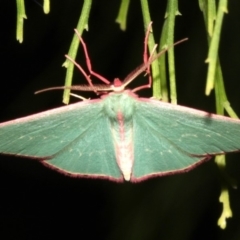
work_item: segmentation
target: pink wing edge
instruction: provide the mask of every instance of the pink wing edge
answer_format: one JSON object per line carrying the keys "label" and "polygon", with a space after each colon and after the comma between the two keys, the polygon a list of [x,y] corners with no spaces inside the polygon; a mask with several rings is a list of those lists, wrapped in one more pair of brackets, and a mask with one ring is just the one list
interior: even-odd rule
{"label": "pink wing edge", "polygon": [[189,113],[195,115],[201,116],[203,117],[214,118],[214,119],[230,121],[235,123],[239,123],[240,125],[240,120],[238,119],[234,119],[230,117],[225,116],[212,113],[204,111],[205,110],[200,110],[184,106],[180,105],[170,104],[172,103],[162,102],[162,101],[149,98],[141,98],[139,97],[138,99],[139,101],[151,103],[159,107],[166,109],[174,110],[185,113]]}
{"label": "pink wing edge", "polygon": [[19,118],[1,123],[0,122],[0,127],[3,127],[10,124],[13,124],[26,122],[30,120],[33,120],[43,118],[48,116],[52,114],[56,114],[64,112],[69,110],[76,109],[91,105],[92,104],[97,103],[102,101],[102,99],[98,98],[100,99],[85,100],[80,102],[74,103],[68,105],[55,108],[45,111],[43,111],[38,113],[32,114],[28,116]]}

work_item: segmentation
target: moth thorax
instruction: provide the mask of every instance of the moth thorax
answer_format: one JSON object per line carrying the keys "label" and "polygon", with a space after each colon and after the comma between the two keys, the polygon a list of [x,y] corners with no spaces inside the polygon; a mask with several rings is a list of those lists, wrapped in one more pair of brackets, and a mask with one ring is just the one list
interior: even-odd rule
{"label": "moth thorax", "polygon": [[123,115],[124,121],[127,121],[131,119],[135,109],[135,99],[127,94],[125,93],[112,93],[108,98],[104,99],[104,107],[106,114],[110,119],[114,120],[114,118],[117,122],[118,118],[118,114],[120,113]]}

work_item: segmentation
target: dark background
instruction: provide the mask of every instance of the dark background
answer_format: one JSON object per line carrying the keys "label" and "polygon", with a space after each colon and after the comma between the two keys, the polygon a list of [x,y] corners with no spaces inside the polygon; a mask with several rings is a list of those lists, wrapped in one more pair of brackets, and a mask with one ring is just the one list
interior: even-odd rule
{"label": "dark background", "polygon": [[[216,226],[223,206],[218,202],[221,186],[221,178],[214,161],[209,161],[189,173],[153,179],[137,184],[126,183],[120,184],[102,180],[72,179],[44,167],[40,163],[25,159],[0,156],[0,239],[56,239],[60,237],[67,239],[175,239],[179,240],[218,239],[240,239],[240,191],[230,188],[230,199],[234,217],[228,220],[227,230],[222,230]],[[26,0],[27,19],[24,25],[24,42],[20,45],[16,40],[15,34],[16,22],[16,1],[1,1],[0,15],[1,31],[0,43],[1,71],[0,118],[1,122],[61,106],[62,91],[54,91],[38,95],[33,94],[36,90],[64,84],[65,69],[61,67],[73,36],[73,31],[79,18],[83,1],[72,0],[64,1],[51,0],[51,11],[49,15],[44,15],[41,8],[35,1]],[[115,77],[124,78],[129,72],[142,63],[142,58],[144,31],[140,5],[140,1],[131,1],[126,31],[122,33],[115,21],[121,1],[100,0],[93,3],[89,21],[89,31],[83,34],[90,53],[94,70],[111,80]],[[214,112],[214,93],[209,97],[204,96],[206,75],[207,39],[202,14],[198,6],[198,1],[179,0],[179,10],[183,14],[176,19],[175,37],[176,41],[187,36],[190,40],[176,47],[176,64],[178,104]],[[240,114],[239,96],[240,84],[240,1],[232,0],[229,4],[229,14],[225,14],[220,47],[220,56],[227,94],[230,102],[235,111]],[[159,39],[167,1],[149,1],[155,39]],[[239,169],[240,169],[239,154],[228,154],[228,173],[239,182],[240,178]],[[75,71],[74,84],[85,83],[83,76]],[[86,68],[81,47],[77,61]],[[151,90],[139,94],[147,97],[151,97]],[[145,79],[141,77],[134,82],[139,86]]]}

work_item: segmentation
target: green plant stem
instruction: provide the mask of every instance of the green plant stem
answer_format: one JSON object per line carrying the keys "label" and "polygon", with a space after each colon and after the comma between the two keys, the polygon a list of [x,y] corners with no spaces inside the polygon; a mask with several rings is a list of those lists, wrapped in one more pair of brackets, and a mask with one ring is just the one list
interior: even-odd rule
{"label": "green plant stem", "polygon": [[[80,35],[82,35],[83,30],[86,29],[87,29],[88,24],[88,20],[92,3],[92,0],[85,0],[83,4],[82,10],[79,21],[77,25],[77,29]],[[69,87],[72,85],[72,81],[74,66],[74,64],[68,60],[65,60],[64,64],[63,62],[63,66],[67,68],[65,82],[65,87]],[[73,38],[68,54],[73,60],[75,60],[80,42],[75,33],[73,37]],[[70,93],[70,89],[66,89],[64,90],[63,99],[63,103],[67,104],[69,103]]]}
{"label": "green plant stem", "polygon": [[45,14],[48,14],[50,11],[50,0],[44,0],[43,6],[43,10]]}
{"label": "green plant stem", "polygon": [[224,114],[224,110],[226,110],[226,111],[231,118],[239,119],[237,115],[231,107],[230,104],[230,102],[228,101],[225,89],[224,84],[221,67],[218,58],[216,66],[215,86],[215,92],[216,106],[216,110],[217,114],[225,115]]}
{"label": "green plant stem", "polygon": [[212,37],[214,26],[214,22],[216,19],[216,7],[215,0],[208,0],[207,2],[208,6],[207,8],[208,14],[207,12],[208,16],[207,29],[210,37]]}
{"label": "green plant stem", "polygon": [[[161,83],[162,97],[162,101],[167,102],[169,102],[169,98],[167,82],[167,75],[166,58],[166,54],[162,54],[159,58],[159,68]],[[167,47],[166,41],[167,37],[167,20],[165,19],[162,30],[160,40],[158,52],[159,50],[159,52]]]}
{"label": "green plant stem", "polygon": [[211,91],[214,87],[214,80],[216,71],[216,67],[218,52],[220,37],[220,35],[222,24],[224,13],[228,12],[227,11],[227,0],[220,0],[219,2],[218,9],[217,13],[215,26],[213,32],[212,38],[211,38],[209,50],[208,57],[206,61],[209,65],[207,79],[205,94],[208,95],[209,95]]}
{"label": "green plant stem", "polygon": [[[234,111],[231,107],[226,94],[223,77],[219,59],[217,58],[216,65],[215,82],[214,86],[215,90],[216,108],[216,113],[219,114],[224,115],[224,109],[225,109],[230,117],[234,118],[238,118],[237,114]],[[207,0],[209,1],[203,0],[199,0],[199,6],[203,13],[204,19],[208,34],[208,41],[210,44],[211,40],[211,26],[216,18],[216,6],[214,0]],[[210,7],[211,11],[208,9]],[[213,5],[214,2],[214,7]]]}
{"label": "green plant stem", "polygon": [[[168,0],[167,11],[166,15],[167,19],[167,31],[166,35],[167,35],[166,39],[166,43],[167,47],[173,45],[174,41],[174,35],[175,17],[178,13],[179,15],[178,8],[178,1],[176,0]],[[168,50],[168,62],[170,86],[170,93],[171,103],[176,104],[177,104],[176,82],[175,70],[174,53],[174,47],[173,47]]]}
{"label": "green plant stem", "polygon": [[222,187],[221,194],[219,198],[219,202],[222,202],[223,206],[223,210],[221,215],[219,219],[218,220],[218,224],[220,228],[225,229],[227,224],[226,220],[227,218],[231,218],[233,216],[232,211],[230,206],[229,195],[228,189],[224,187]]}
{"label": "green plant stem", "polygon": [[120,27],[121,30],[125,31],[126,29],[127,15],[129,7],[130,0],[122,0],[121,3],[118,15],[116,19],[116,22],[119,23]]}
{"label": "green plant stem", "polygon": [[[153,97],[157,99],[162,99],[161,86],[160,74],[159,72],[158,59],[152,63],[151,66],[153,82],[152,84],[153,86]],[[151,21],[150,13],[149,10],[148,1],[146,0],[141,0],[141,4],[143,17],[144,26],[144,30],[147,29],[148,26]],[[153,47],[154,49],[155,43],[154,38],[152,33],[150,33],[149,36],[148,44],[149,52],[152,52]]]}
{"label": "green plant stem", "polygon": [[17,5],[17,21],[16,34],[16,38],[21,44],[23,41],[23,31],[24,19],[27,19],[27,17],[25,13],[25,9],[24,0],[18,0],[16,1]]}
{"label": "green plant stem", "polygon": [[[223,18],[223,9],[220,9],[220,1],[219,3],[217,19],[216,16],[216,4],[214,0],[199,0],[200,7],[203,12],[206,27],[209,35],[208,37],[208,41],[212,47],[209,51],[216,60],[215,67],[213,75],[213,81],[212,89],[214,85],[215,92],[216,108],[217,115],[218,114],[224,115],[224,108],[232,118],[237,118],[237,116],[231,107],[228,101],[224,85],[224,82],[220,62],[218,56],[218,47],[220,36],[221,26]],[[224,171],[226,166],[226,160],[225,155],[220,155],[215,157],[215,162],[219,168],[224,181],[222,183],[222,188],[219,200],[222,203],[223,207],[222,213],[218,220],[218,224],[220,228],[225,229],[227,224],[226,219],[232,217],[232,213],[230,205],[228,188],[226,186],[226,182],[230,183],[234,188],[236,184],[228,176]],[[215,18],[218,22],[218,24],[216,23],[215,27],[212,32],[212,28]]]}

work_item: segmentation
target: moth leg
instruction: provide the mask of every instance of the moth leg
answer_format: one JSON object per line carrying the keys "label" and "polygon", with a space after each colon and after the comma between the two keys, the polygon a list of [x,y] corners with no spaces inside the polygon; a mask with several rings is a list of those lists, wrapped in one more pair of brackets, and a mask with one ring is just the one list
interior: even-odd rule
{"label": "moth leg", "polygon": [[146,74],[144,75],[148,75],[148,84],[143,85],[134,89],[133,88],[133,92],[136,92],[140,90],[145,89],[151,88],[152,82],[152,78],[150,70],[151,62],[151,60],[155,51],[157,47],[157,44],[155,44],[153,49],[152,50],[150,54],[150,56],[148,56],[148,43],[149,35],[152,31],[151,32],[152,26],[152,22],[150,22],[147,29],[144,41],[144,46],[143,61],[146,66],[147,64]]}
{"label": "moth leg", "polygon": [[[153,32],[151,31],[152,27],[152,22],[150,22],[147,29],[144,41],[144,46],[143,61],[146,65],[149,59],[148,54],[148,41],[150,32]],[[150,73],[150,65],[149,65],[146,70],[146,74],[150,75],[149,76],[149,85],[151,86],[152,79]]]}
{"label": "moth leg", "polygon": [[109,81],[104,77],[97,73],[92,70],[92,67],[90,59],[88,52],[87,47],[84,41],[77,30],[75,28],[75,33],[76,33],[79,39],[82,44],[86,60],[86,65],[87,63],[88,70],[90,73],[90,75],[92,75],[104,82],[104,83],[109,85],[110,83],[110,81]]}
{"label": "moth leg", "polygon": [[91,100],[86,98],[85,98],[80,95],[74,94],[75,93],[70,93],[71,96],[75,97],[84,101],[89,100]]}
{"label": "moth leg", "polygon": [[82,73],[88,82],[93,91],[96,92],[96,91],[93,84],[92,85],[92,81],[89,75],[87,75],[83,68],[73,59],[69,56],[67,55],[64,56],[73,63]]}

